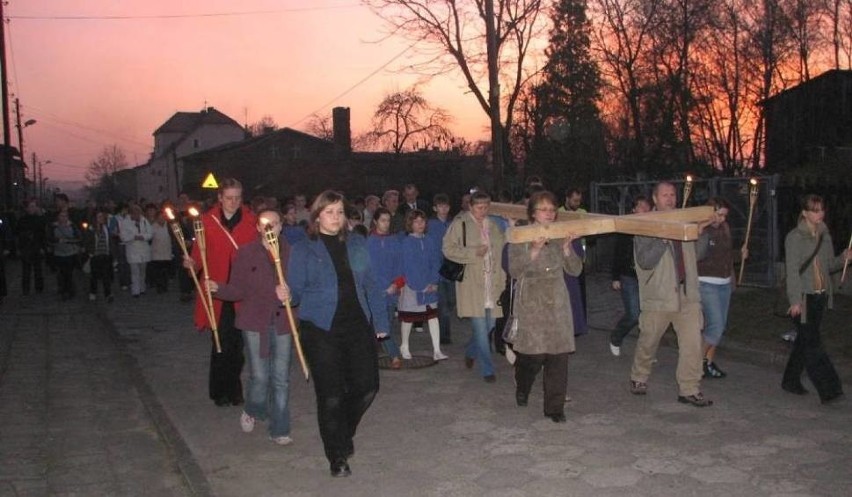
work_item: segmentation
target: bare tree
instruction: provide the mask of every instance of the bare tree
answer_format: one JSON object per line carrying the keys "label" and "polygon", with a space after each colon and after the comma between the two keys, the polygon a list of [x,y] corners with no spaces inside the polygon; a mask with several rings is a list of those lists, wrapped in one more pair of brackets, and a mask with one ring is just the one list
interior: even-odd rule
{"label": "bare tree", "polygon": [[117,145],[111,145],[104,148],[99,154],[96,159],[91,162],[85,174],[85,178],[87,182],[87,189],[91,195],[97,199],[102,200],[109,198],[115,199],[117,196],[116,182],[114,177],[115,173],[128,167],[128,164],[125,152]]}
{"label": "bare tree", "polygon": [[306,131],[312,135],[332,142],[334,137],[333,123],[331,115],[325,115],[313,114],[308,121],[306,125]]}
{"label": "bare tree", "polygon": [[374,147],[400,154],[408,145],[417,148],[429,148],[449,144],[453,136],[448,127],[452,120],[449,114],[443,109],[431,105],[422,95],[415,86],[406,90],[386,95],[373,115],[373,128],[368,137]]}
{"label": "bare tree", "polygon": [[[544,7],[542,0],[363,0],[387,24],[391,35],[400,36],[412,41],[412,48],[423,57],[411,63],[410,69],[430,77],[451,72],[460,72],[470,92],[491,120],[493,140],[499,136],[500,146],[493,147],[492,153],[495,158],[495,170],[503,166],[497,163],[508,145],[502,130],[511,128],[514,114],[513,110],[526,78],[525,63],[533,42],[546,24],[546,19],[539,15]],[[495,171],[499,181],[503,171]]]}
{"label": "bare tree", "polygon": [[276,131],[279,127],[274,118],[269,115],[265,115],[258,121],[249,125],[247,130],[250,136],[255,137],[264,135]]}

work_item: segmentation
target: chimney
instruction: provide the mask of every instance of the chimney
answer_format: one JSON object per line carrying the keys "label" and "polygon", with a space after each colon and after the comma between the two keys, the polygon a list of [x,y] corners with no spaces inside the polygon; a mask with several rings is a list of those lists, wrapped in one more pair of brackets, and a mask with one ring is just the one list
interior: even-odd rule
{"label": "chimney", "polygon": [[347,107],[336,107],[332,109],[333,131],[333,138],[336,154],[340,157],[348,157],[351,151],[350,109]]}

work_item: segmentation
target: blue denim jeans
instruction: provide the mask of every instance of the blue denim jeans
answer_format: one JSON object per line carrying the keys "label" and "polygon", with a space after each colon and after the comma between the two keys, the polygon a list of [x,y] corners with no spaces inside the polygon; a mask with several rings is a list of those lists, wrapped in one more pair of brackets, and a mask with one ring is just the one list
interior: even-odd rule
{"label": "blue denim jeans", "polygon": [[720,342],[726,326],[732,289],[731,283],[723,284],[713,284],[704,282],[700,282],[699,288],[705,323],[703,334],[704,342],[712,346],[717,346]]}
{"label": "blue denim jeans", "polygon": [[292,337],[288,334],[278,335],[271,329],[267,334],[269,338],[269,355],[265,358],[260,358],[261,342],[261,333],[250,331],[243,331],[243,335],[250,374],[248,384],[245,410],[247,414],[260,420],[270,419],[269,432],[271,437],[289,436],[290,432],[290,418],[288,402],[289,392],[289,372],[291,356]]}
{"label": "blue denim jeans", "polygon": [[610,341],[612,345],[621,346],[624,339],[639,322],[640,304],[638,282],[637,278],[629,276],[620,276],[619,280],[621,285],[620,293],[624,308],[624,314],[617,324],[611,334]]}
{"label": "blue denim jeans", "polygon": [[495,374],[494,364],[492,360],[489,339],[489,332],[495,325],[496,320],[490,309],[485,309],[485,317],[471,317],[472,335],[465,349],[465,357],[474,359],[479,365],[480,372],[483,377]]}

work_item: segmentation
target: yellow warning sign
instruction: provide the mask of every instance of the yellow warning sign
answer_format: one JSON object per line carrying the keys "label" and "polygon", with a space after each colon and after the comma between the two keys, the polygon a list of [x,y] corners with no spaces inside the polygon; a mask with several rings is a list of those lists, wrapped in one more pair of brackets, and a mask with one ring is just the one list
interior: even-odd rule
{"label": "yellow warning sign", "polygon": [[218,184],[212,172],[207,175],[202,184],[202,188],[209,189],[218,189]]}

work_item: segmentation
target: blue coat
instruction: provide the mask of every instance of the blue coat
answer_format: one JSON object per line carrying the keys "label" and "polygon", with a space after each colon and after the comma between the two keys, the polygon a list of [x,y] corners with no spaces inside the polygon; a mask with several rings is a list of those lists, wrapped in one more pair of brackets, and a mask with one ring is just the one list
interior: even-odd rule
{"label": "blue coat", "polygon": [[[395,235],[381,235],[374,233],[367,238],[368,248],[377,282],[379,286],[386,290],[395,280],[401,276],[400,241],[400,237]],[[395,305],[398,299],[398,294],[385,294],[387,305]]]}
{"label": "blue coat", "polygon": [[[338,280],[333,261],[322,240],[309,238],[298,243],[292,247],[287,271],[292,300],[295,305],[299,305],[299,317],[326,331],[330,330],[338,302]],[[353,273],[358,298],[365,315],[377,334],[389,333],[389,324],[384,291],[374,275],[365,237],[355,234],[349,234],[346,241],[349,264]]]}
{"label": "blue coat", "polygon": [[428,235],[421,237],[410,235],[401,240],[402,266],[402,273],[408,287],[417,292],[418,304],[423,305],[436,304],[438,300],[438,291],[427,293],[422,292],[429,285],[437,285],[440,277],[438,272],[443,256],[440,249],[440,241],[436,242],[434,238]]}

